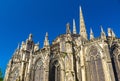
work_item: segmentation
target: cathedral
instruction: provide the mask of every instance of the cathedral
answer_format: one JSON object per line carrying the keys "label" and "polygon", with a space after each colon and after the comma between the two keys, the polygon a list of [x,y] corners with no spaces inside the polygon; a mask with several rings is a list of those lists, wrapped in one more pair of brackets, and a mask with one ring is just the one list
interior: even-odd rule
{"label": "cathedral", "polygon": [[115,33],[114,32],[111,28],[108,28],[108,30],[107,35],[104,31],[102,27],[101,28],[101,35],[97,38],[95,38],[92,29],[90,29],[90,37],[88,40],[88,36],[86,28],[82,11],[81,7],[80,6],[79,20],[80,26],[80,30],[77,34],[75,21],[73,18],[73,32],[71,32],[69,23],[66,24],[66,33],[64,34],[59,35],[56,39],[53,40],[51,44],[49,44],[48,33],[46,33],[43,48],[39,48],[39,43],[34,43],[33,39],[32,38],[32,34],[30,34],[28,38],[19,45],[18,46],[13,55],[11,59],[9,60],[6,71],[4,81],[120,81],[120,39],[116,37]]}

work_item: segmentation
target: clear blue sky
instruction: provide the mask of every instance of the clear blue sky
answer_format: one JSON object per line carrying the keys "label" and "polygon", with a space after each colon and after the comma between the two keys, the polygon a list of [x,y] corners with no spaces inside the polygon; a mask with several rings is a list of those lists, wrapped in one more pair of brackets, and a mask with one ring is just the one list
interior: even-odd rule
{"label": "clear blue sky", "polygon": [[54,39],[59,35],[65,33],[66,25],[67,22],[70,22],[71,28],[72,31],[72,19],[75,18],[77,25],[77,29],[79,32],[79,7],[81,4],[82,8],[84,17],[88,33],[91,26],[93,29],[93,31],[96,37],[100,36],[100,26],[101,24],[106,32],[107,32],[107,28],[110,27],[112,28],[118,37],[120,37],[120,0],[0,0],[0,67],[2,67],[3,72],[5,72],[6,66],[13,53],[17,46],[17,44],[23,42],[21,41],[25,41],[29,34],[30,33],[32,33],[34,37],[33,38],[35,42],[39,41],[40,43],[40,47],[44,46],[43,45],[44,38],[46,30],[49,34],[49,38],[50,42]]}

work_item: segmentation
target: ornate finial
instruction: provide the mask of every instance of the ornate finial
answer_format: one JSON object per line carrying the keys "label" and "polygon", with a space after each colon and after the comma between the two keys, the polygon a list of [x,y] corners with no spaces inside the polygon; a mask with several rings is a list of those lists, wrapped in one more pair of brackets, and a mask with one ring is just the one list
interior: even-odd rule
{"label": "ornate finial", "polygon": [[73,34],[77,34],[76,29],[75,19],[73,19]]}
{"label": "ornate finial", "polygon": [[48,32],[46,32],[44,43],[44,47],[49,46],[48,34]]}
{"label": "ornate finial", "polygon": [[22,45],[26,44],[24,43],[26,42],[22,41]]}
{"label": "ornate finial", "polygon": [[46,32],[46,36],[44,37],[48,38],[48,32]]}
{"label": "ornate finial", "polygon": [[25,49],[25,42],[23,41],[22,40],[21,49]]}
{"label": "ornate finial", "polygon": [[91,27],[90,32],[90,39],[94,39],[94,35]]}
{"label": "ornate finial", "polygon": [[29,34],[29,36],[28,40],[32,40],[32,34]]}
{"label": "ornate finial", "polygon": [[108,36],[111,37],[112,36],[112,32],[111,28],[108,28]]}
{"label": "ornate finial", "polygon": [[102,25],[101,27],[101,38],[106,39],[106,35],[104,31]]}
{"label": "ornate finial", "polygon": [[80,35],[87,40],[87,34],[85,25],[83,16],[82,11],[82,9],[80,5]]}
{"label": "ornate finial", "polygon": [[66,34],[71,34],[70,28],[70,24],[68,22],[66,25]]}
{"label": "ornate finial", "polygon": [[101,27],[101,32],[104,32],[102,25]]}

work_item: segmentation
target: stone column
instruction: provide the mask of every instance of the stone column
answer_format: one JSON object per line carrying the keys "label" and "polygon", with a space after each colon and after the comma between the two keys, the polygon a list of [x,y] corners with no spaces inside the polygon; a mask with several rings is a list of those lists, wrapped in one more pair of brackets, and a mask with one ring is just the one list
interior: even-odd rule
{"label": "stone column", "polygon": [[57,81],[58,76],[57,71],[57,67],[59,66],[55,65],[55,81]]}
{"label": "stone column", "polygon": [[32,59],[32,50],[30,53],[30,57],[29,61],[27,74],[26,77],[26,81],[30,81],[30,71],[31,73],[30,69],[31,71]]}
{"label": "stone column", "polygon": [[81,44],[81,49],[80,53],[81,59],[80,58],[81,62],[81,71],[82,77],[82,81],[86,81],[86,75],[85,68],[85,64],[84,55],[83,46]]}
{"label": "stone column", "polygon": [[20,73],[21,71],[20,76],[20,80],[23,81],[24,79],[24,71],[25,67],[24,69],[25,61],[25,53],[23,53],[22,63]]}
{"label": "stone column", "polygon": [[63,69],[61,69],[60,74],[61,78],[60,76],[60,81],[65,81],[64,75],[65,77],[65,73]]}

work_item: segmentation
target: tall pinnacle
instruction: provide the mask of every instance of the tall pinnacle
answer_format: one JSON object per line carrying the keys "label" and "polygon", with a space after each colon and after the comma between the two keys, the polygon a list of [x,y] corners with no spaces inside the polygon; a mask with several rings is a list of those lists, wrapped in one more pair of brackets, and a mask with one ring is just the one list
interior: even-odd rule
{"label": "tall pinnacle", "polygon": [[66,34],[71,34],[70,28],[70,24],[68,22],[66,25]]}
{"label": "tall pinnacle", "polygon": [[112,36],[112,32],[111,28],[108,28],[108,36],[111,37]]}
{"label": "tall pinnacle", "polygon": [[73,19],[73,34],[77,34],[76,28],[75,19]]}
{"label": "tall pinnacle", "polygon": [[101,27],[101,38],[106,39],[106,35],[104,31],[102,25]]}
{"label": "tall pinnacle", "polygon": [[85,25],[83,16],[81,6],[80,7],[80,34],[83,38],[87,39],[87,34]]}
{"label": "tall pinnacle", "polygon": [[115,33],[114,32],[111,28],[108,28],[108,36],[111,37],[116,37]]}
{"label": "tall pinnacle", "polygon": [[116,36],[113,30],[112,31],[112,37],[116,37]]}
{"label": "tall pinnacle", "polygon": [[90,39],[94,39],[94,35],[91,27],[90,32]]}
{"label": "tall pinnacle", "polygon": [[44,42],[44,47],[49,46],[48,34],[46,31],[46,34]]}
{"label": "tall pinnacle", "polygon": [[32,41],[32,34],[30,32],[28,40]]}
{"label": "tall pinnacle", "polygon": [[103,27],[101,25],[101,33],[104,33]]}

